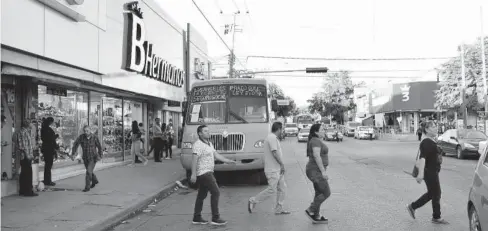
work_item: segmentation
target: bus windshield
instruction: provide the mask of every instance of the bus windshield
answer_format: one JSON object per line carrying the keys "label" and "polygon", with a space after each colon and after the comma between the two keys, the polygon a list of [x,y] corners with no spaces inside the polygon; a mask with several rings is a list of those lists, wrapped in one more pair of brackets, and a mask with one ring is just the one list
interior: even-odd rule
{"label": "bus windshield", "polygon": [[357,122],[350,122],[352,123],[348,123],[347,126],[353,128],[363,125],[361,123]]}
{"label": "bus windshield", "polygon": [[208,124],[241,123],[263,123],[268,122],[268,104],[265,85],[251,84],[233,84],[229,85],[212,85],[193,87],[192,92],[191,103],[188,109],[187,124],[199,124],[203,123]]}

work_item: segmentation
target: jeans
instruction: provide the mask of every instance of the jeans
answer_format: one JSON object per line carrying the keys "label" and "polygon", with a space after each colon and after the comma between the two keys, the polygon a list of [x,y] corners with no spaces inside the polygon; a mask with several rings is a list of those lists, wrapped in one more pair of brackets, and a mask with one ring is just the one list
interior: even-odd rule
{"label": "jeans", "polygon": [[161,158],[164,144],[162,139],[160,138],[155,138],[153,139],[154,149],[154,158],[155,162],[161,162]]}
{"label": "jeans", "polygon": [[43,180],[45,184],[53,183],[52,182],[52,176],[51,171],[53,166],[54,158],[53,154],[44,154],[44,160],[45,164],[44,171],[44,180]]}
{"label": "jeans", "polygon": [[26,158],[25,158],[20,162],[21,166],[21,170],[19,178],[19,194],[24,195],[32,194],[33,192],[33,186],[32,165],[32,160],[30,160]]}
{"label": "jeans", "polygon": [[439,178],[439,173],[436,171],[425,170],[424,176],[424,180],[427,187],[427,192],[421,196],[418,200],[412,203],[411,205],[414,210],[424,206],[427,202],[432,201],[433,217],[435,219],[441,218],[440,204],[441,194],[441,190]]}
{"label": "jeans", "polygon": [[219,219],[220,217],[218,205],[219,201],[220,193],[218,185],[213,173],[214,172],[208,172],[202,175],[197,176],[197,183],[199,186],[199,188],[195,204],[194,213],[194,218],[201,218],[201,214],[203,207],[203,203],[210,190],[211,196],[211,207],[212,219]]}
{"label": "jeans", "polygon": [[95,174],[94,175],[94,170],[96,163],[95,161],[89,161],[91,162],[86,162],[84,163],[86,170],[85,185],[85,189],[90,189],[90,188],[92,184],[96,184],[99,182]]}
{"label": "jeans", "polygon": [[263,201],[276,194],[276,203],[275,212],[279,212],[283,211],[283,206],[286,194],[286,187],[287,187],[285,182],[284,175],[281,175],[280,172],[265,172],[268,182],[268,187],[255,196],[250,199],[252,203],[259,203]]}
{"label": "jeans", "polygon": [[169,152],[169,157],[172,158],[172,153],[173,155],[172,151],[173,139],[171,138],[169,138],[167,142],[167,147],[166,145],[167,151],[167,155]]}
{"label": "jeans", "polygon": [[306,172],[307,177],[308,177],[313,184],[315,192],[315,195],[313,200],[311,204],[308,209],[308,211],[314,214],[319,214],[321,205],[331,194],[330,188],[328,182],[322,175],[321,171],[318,169],[307,169]]}

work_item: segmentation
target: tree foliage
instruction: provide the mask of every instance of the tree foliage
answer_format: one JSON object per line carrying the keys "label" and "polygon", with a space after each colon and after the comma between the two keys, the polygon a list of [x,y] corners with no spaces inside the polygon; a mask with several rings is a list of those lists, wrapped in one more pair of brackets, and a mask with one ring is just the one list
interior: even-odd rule
{"label": "tree foliage", "polygon": [[[464,56],[466,84],[466,106],[471,110],[479,110],[484,107],[483,90],[482,70],[481,51],[481,45],[478,38],[476,42],[472,44],[468,44],[464,45]],[[438,69],[440,84],[440,89],[435,94],[437,108],[456,109],[460,107],[462,103],[462,99],[461,95],[462,85],[461,58],[460,55],[451,59],[441,65]],[[488,37],[484,37],[485,50],[485,54],[488,54]],[[460,46],[457,50],[460,51]]]}
{"label": "tree foliage", "polygon": [[284,99],[289,100],[290,104],[286,106],[280,106],[278,107],[277,116],[282,116],[284,117],[298,114],[298,110],[294,101],[290,96],[286,96],[282,88],[278,85],[274,83],[270,83],[269,86],[268,93],[271,97],[273,99]]}
{"label": "tree foliage", "polygon": [[348,111],[354,109],[356,106],[353,101],[354,88],[365,83],[357,84],[353,84],[348,71],[339,71],[341,72],[328,74],[324,77],[324,81],[320,91],[314,94],[312,98],[308,100],[309,106],[308,108],[310,113],[314,113],[318,112],[322,116],[332,116],[333,120],[342,123],[345,121],[344,114]]}

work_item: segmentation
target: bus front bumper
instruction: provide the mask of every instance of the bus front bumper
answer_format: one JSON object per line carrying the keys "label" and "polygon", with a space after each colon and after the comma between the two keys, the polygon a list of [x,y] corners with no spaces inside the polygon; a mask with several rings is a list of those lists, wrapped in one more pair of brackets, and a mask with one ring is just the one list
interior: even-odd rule
{"label": "bus front bumper", "polygon": [[[251,170],[255,170],[264,169],[264,153],[243,153],[231,154],[223,153],[221,155],[229,159],[234,160],[238,163],[236,164],[226,164],[221,162],[217,160],[215,162],[215,171],[232,171]],[[191,170],[191,167],[193,155],[190,149],[183,149],[180,156],[180,160],[182,165],[185,170]]]}

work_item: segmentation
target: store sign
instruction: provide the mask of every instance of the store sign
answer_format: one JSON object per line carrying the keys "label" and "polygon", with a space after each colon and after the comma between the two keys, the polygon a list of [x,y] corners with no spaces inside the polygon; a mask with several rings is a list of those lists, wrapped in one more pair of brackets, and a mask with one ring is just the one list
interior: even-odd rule
{"label": "store sign", "polygon": [[204,62],[201,62],[199,58],[195,58],[194,61],[194,69],[195,77],[200,80],[202,80],[206,79],[206,70],[205,66],[206,66]]}
{"label": "store sign", "polygon": [[125,9],[130,12],[124,13],[127,17],[128,22],[126,48],[126,58],[124,68],[129,71],[133,71],[139,73],[156,80],[179,87],[183,87],[185,74],[184,71],[170,64],[165,60],[153,53],[153,44],[145,40],[146,32],[143,19],[143,14],[141,10],[138,6],[138,2],[132,2],[125,5]]}
{"label": "store sign", "polygon": [[59,88],[47,87],[46,93],[51,95],[62,96],[67,97],[67,90]]}
{"label": "store sign", "polygon": [[410,87],[409,85],[405,85],[401,87],[402,97],[402,101],[405,102],[409,101],[410,99],[410,95],[409,97],[410,91]]}
{"label": "store sign", "polygon": [[181,105],[181,103],[177,101],[174,101],[168,100],[168,107],[180,107]]}

